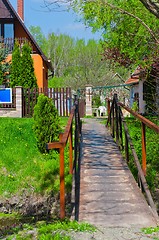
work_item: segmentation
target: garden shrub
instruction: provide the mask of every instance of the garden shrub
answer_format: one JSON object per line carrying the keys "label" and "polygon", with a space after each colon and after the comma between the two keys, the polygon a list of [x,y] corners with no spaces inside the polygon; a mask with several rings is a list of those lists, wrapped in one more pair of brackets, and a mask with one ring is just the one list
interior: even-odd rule
{"label": "garden shrub", "polygon": [[20,46],[18,42],[15,42],[13,51],[12,56],[12,61],[10,79],[10,86],[13,87],[17,86],[21,86],[25,88],[37,88],[37,80],[35,75],[34,68],[33,60],[31,56],[32,49],[31,48],[29,44],[30,43],[25,42],[21,49],[21,47]]}
{"label": "garden shrub", "polygon": [[0,45],[0,85],[6,85],[4,86],[8,87],[8,83],[10,74],[10,70],[11,64],[9,60],[9,63],[6,59],[8,54],[8,51],[1,46],[1,43]]}
{"label": "garden shrub", "polygon": [[34,119],[34,123],[33,130],[34,130],[37,141],[37,145],[41,153],[45,153],[46,151],[46,143],[56,141],[58,140],[60,131],[61,131],[60,124],[60,119],[59,119],[57,110],[54,105],[52,101],[52,99],[50,99],[42,94],[38,97],[38,99],[37,103],[34,108],[34,113],[33,117]]}

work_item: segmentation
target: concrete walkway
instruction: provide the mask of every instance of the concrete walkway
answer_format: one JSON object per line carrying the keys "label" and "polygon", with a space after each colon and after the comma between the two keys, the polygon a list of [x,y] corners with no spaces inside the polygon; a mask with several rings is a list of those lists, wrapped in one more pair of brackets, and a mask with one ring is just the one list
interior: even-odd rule
{"label": "concrete walkway", "polygon": [[79,221],[83,221],[88,222],[96,226],[109,227],[140,227],[155,226],[156,222],[150,208],[144,198],[133,177],[121,155],[117,146],[114,142],[108,131],[103,124],[101,124],[99,120],[93,119],[84,119],[83,128],[83,152],[81,166],[80,196],[79,213]]}

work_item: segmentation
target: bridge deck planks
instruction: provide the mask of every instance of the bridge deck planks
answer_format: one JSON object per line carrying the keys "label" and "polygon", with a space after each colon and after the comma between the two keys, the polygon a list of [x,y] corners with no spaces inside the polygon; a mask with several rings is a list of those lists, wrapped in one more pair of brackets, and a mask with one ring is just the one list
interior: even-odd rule
{"label": "bridge deck planks", "polygon": [[156,220],[153,216],[152,212],[139,188],[138,187],[121,154],[117,146],[114,142],[107,129],[97,119],[84,119],[82,134],[83,132],[83,151],[81,165],[80,193],[79,216],[79,221],[85,221],[97,225],[109,227],[130,227],[135,226],[139,227],[154,226],[156,225]]}

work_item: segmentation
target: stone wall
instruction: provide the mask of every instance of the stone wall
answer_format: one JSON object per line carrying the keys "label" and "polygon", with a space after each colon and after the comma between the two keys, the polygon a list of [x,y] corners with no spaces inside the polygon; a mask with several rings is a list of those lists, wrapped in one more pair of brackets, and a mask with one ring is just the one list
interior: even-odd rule
{"label": "stone wall", "polygon": [[22,87],[16,87],[16,108],[14,109],[10,108],[6,109],[8,108],[3,109],[5,108],[0,108],[0,117],[11,117],[22,118]]}

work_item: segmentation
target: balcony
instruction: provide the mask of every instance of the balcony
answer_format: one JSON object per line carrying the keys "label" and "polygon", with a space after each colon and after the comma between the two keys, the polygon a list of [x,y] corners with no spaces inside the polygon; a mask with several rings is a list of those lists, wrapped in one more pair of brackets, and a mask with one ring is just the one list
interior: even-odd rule
{"label": "balcony", "polygon": [[12,54],[14,46],[14,43],[17,42],[18,42],[18,43],[20,47],[21,49],[25,42],[29,43],[32,49],[32,54],[33,52],[33,46],[31,46],[30,41],[26,38],[14,38],[16,39],[10,38],[2,38],[1,36],[0,41],[0,49],[3,49],[1,48],[5,49],[8,54]]}

